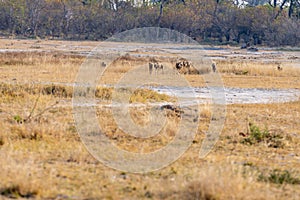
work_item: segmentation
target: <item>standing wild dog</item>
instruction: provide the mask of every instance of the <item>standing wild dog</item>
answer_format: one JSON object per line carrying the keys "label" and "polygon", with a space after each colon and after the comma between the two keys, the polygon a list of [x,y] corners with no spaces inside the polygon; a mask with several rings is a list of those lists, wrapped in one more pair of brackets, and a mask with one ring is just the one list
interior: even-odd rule
{"label": "standing wild dog", "polygon": [[281,66],[280,62],[277,66],[277,70],[280,71],[284,70],[283,69]]}
{"label": "standing wild dog", "polygon": [[182,62],[176,62],[176,65],[175,66],[177,70],[180,70],[183,66]]}
{"label": "standing wild dog", "polygon": [[160,69],[161,70],[163,74],[163,71],[164,67],[161,63],[155,62],[149,62],[149,74],[152,74],[154,68],[156,75]]}
{"label": "standing wild dog", "polygon": [[187,74],[186,73],[190,74],[191,72],[192,63],[184,59],[180,59],[180,60],[176,62],[175,67],[179,72],[180,70],[180,74],[181,73]]}
{"label": "standing wild dog", "polygon": [[217,68],[216,63],[214,61],[211,66],[212,66],[212,71],[215,72],[216,72]]}
{"label": "standing wild dog", "polygon": [[154,67],[154,63],[150,62],[149,63],[149,74],[151,75]]}

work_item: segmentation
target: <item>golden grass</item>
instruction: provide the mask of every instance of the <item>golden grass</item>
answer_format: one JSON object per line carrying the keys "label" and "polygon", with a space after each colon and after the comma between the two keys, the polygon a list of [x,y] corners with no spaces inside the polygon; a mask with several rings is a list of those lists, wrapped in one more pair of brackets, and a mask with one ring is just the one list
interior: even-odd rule
{"label": "golden grass", "polygon": [[266,63],[257,61],[242,62],[238,61],[224,61],[222,60],[217,62],[218,69],[220,73],[229,74],[239,75],[252,76],[257,76],[278,77],[299,77],[300,75],[300,70],[294,67],[289,64],[282,64],[279,66],[283,69],[282,70],[278,70],[277,68],[278,64],[277,62],[269,63],[271,62]]}
{"label": "golden grass", "polygon": [[[81,64],[84,60],[83,56],[75,55],[68,55],[60,54],[55,52],[51,53],[21,52],[16,53],[0,53],[0,77],[3,82],[13,82],[21,84],[35,82],[57,82],[70,83],[74,82]],[[224,61],[218,61],[217,65],[225,86],[232,87],[273,88],[300,88],[300,70],[292,65],[294,64],[282,64],[283,71],[277,70],[277,61],[267,63],[249,60],[248,62],[243,62],[230,59]],[[137,66],[143,65],[147,65],[148,59],[142,58],[124,56],[115,61],[105,72],[99,81],[102,84],[113,84],[118,82],[123,77],[125,73]],[[183,76],[189,81],[191,85],[200,87],[205,86],[205,81],[201,75],[187,74]],[[172,62],[170,66],[175,66],[175,61]],[[165,60],[158,60],[165,63]]]}
{"label": "golden grass", "polygon": [[[70,198],[124,198],[131,197],[135,199],[146,198],[150,196],[155,199],[165,198],[169,199],[189,197],[192,199],[199,196],[215,199],[250,198],[276,199],[299,194],[298,185],[286,185],[282,187],[258,181],[259,174],[266,170],[271,171],[275,169],[293,169],[292,174],[299,174],[298,162],[290,154],[299,152],[299,126],[297,122],[300,111],[299,102],[292,103],[267,105],[232,105],[228,107],[227,117],[224,130],[219,141],[211,154],[203,160],[198,159],[198,154],[205,128],[199,126],[199,133],[196,137],[192,146],[177,162],[159,171],[142,175],[122,173],[106,167],[91,157],[80,141],[75,131],[70,108],[55,108],[43,115],[43,119],[20,125],[11,120],[10,116],[2,113],[0,125],[2,127],[1,136],[4,140],[4,144],[0,146],[1,152],[1,170],[0,177],[2,181],[0,188],[9,188],[13,186],[18,186],[23,194],[33,193],[37,196],[43,198],[55,198],[62,194]],[[139,152],[142,147],[144,152],[151,151],[164,145],[174,136],[170,135],[164,140],[158,138],[146,141],[136,140],[118,130],[111,117],[109,110],[98,109],[99,122],[112,142],[127,150]],[[280,129],[283,135],[290,135],[291,140],[286,140],[287,144],[281,149],[268,147],[262,144],[254,145],[246,145],[239,142],[244,138],[238,134],[247,130],[246,123],[250,116],[261,127],[266,126],[270,129]],[[169,134],[176,129],[171,112],[169,125],[165,128]],[[30,110],[30,106],[25,103],[19,106],[24,110]],[[207,119],[207,114],[203,114],[202,126]],[[39,137],[31,137],[34,132],[38,133]],[[47,100],[55,101],[54,96]],[[203,111],[208,112],[208,106]],[[10,106],[19,102],[5,105]],[[279,159],[283,156],[284,160]],[[137,113],[133,110],[133,114]]]}
{"label": "golden grass", "polygon": [[300,88],[300,69],[296,68],[291,64],[281,64],[282,69],[280,72],[277,68],[278,63],[275,61],[271,63],[266,63],[257,61],[251,61],[245,62],[229,60],[227,61],[218,61],[218,69],[222,76],[223,81],[225,86],[231,87],[254,88]]}
{"label": "golden grass", "polygon": [[[54,84],[48,85],[26,84],[22,85],[20,84],[16,84],[0,83],[0,97],[3,97],[2,101],[10,101],[16,98],[22,98],[24,99],[26,95],[30,94],[31,95],[36,95],[38,99],[40,95],[57,97],[62,98],[72,98],[73,94],[73,87],[69,86],[55,85]],[[131,94],[129,101],[130,103],[134,103],[138,102],[142,103],[151,102],[164,102],[164,101],[168,102],[173,101],[173,98],[167,95],[156,92],[152,90],[146,89],[147,88],[133,90],[129,88],[125,88],[127,93]],[[112,100],[112,97],[114,89],[111,87],[102,87],[98,86],[100,87],[96,87],[95,94],[96,99],[108,101]]]}
{"label": "golden grass", "polygon": [[[160,170],[144,174],[131,174],[114,170],[105,166],[91,156],[77,134],[72,113],[70,98],[72,93],[72,86],[23,84],[22,81],[41,81],[70,82],[74,80],[82,58],[63,56],[56,60],[54,56],[29,54],[12,55],[9,59],[2,55],[0,60],[1,82],[10,81],[16,76],[18,84],[0,83],[0,198],[83,199],[227,199],[297,199],[300,195],[300,184],[277,184],[267,179],[259,180],[262,173],[267,178],[274,170],[287,170],[295,180],[300,178],[299,158],[300,146],[300,102],[269,104],[237,104],[227,106],[226,120],[220,138],[212,152],[205,159],[198,159],[199,151],[211,118],[211,109],[208,104],[200,106],[200,121],[197,133],[192,145],[184,155],[174,163]],[[172,110],[165,110],[167,124],[157,136],[145,139],[135,138],[124,133],[118,129],[110,109],[103,107],[97,107],[97,115],[99,123],[112,143],[123,149],[134,152],[148,152],[156,150],[170,142],[175,135],[180,121],[180,115]],[[234,69],[230,68],[237,63],[230,63],[220,70],[226,86],[241,87],[250,87],[299,88],[299,72],[289,71],[288,66],[273,74],[273,65],[263,65],[263,69],[250,65]],[[253,144],[243,144],[250,120],[262,129],[266,128],[275,133],[282,135],[284,145],[278,148],[266,145],[263,141]],[[132,102],[161,101],[177,101],[166,96],[144,90],[137,90],[132,97]],[[141,125],[149,124],[149,106],[140,108],[131,108],[130,114],[134,122]],[[131,69],[129,65],[123,68],[117,64],[106,76],[107,81],[115,82],[120,75]],[[96,90],[96,97],[110,101],[112,88],[100,88]],[[185,75],[195,85],[202,85],[205,81],[199,81],[197,75]],[[246,75],[236,75],[237,70],[250,70]],[[35,45],[53,44],[53,40],[48,43],[44,41]],[[31,112],[33,117],[21,124],[22,119],[27,119]],[[43,69],[51,74],[42,73]],[[66,72],[67,76],[59,72]],[[35,44],[29,41],[30,46]]]}
{"label": "golden grass", "polygon": [[[0,54],[0,67],[1,73],[0,77],[2,81],[9,82],[13,81],[14,82],[26,83],[37,82],[70,82],[74,81],[78,70],[80,65],[83,60],[83,57],[77,56],[61,56],[60,54],[36,53],[27,53],[21,52],[23,53],[10,53]],[[14,59],[9,60],[11,56]]]}
{"label": "golden grass", "polygon": [[[172,111],[167,111],[168,113],[166,114],[167,120],[166,124],[160,132],[154,137],[148,138],[149,139],[136,138],[125,133],[120,129],[118,127],[114,120],[113,115],[110,110],[104,109],[99,109],[97,113],[99,120],[99,124],[104,131],[107,137],[111,139],[114,144],[122,149],[132,152],[140,153],[141,152],[145,153],[150,152],[157,150],[166,145],[173,139],[177,131],[180,120]],[[133,121],[135,121],[138,125],[142,126],[147,124],[148,119],[147,110],[146,112],[140,109],[134,109],[134,108],[129,111],[133,117]],[[143,116],[139,115],[139,117],[136,116],[142,112]]]}
{"label": "golden grass", "polygon": [[262,76],[254,76],[234,75],[227,75],[225,74],[221,76],[224,84],[224,86],[230,87],[251,88],[292,88],[299,89],[300,87],[300,78],[298,77],[282,77]]}

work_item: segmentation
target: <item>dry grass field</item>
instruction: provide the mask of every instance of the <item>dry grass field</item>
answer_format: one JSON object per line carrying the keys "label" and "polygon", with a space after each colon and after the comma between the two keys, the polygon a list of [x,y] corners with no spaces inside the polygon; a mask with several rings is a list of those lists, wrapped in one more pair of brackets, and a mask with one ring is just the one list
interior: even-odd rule
{"label": "dry grass field", "polygon": [[[211,118],[210,106],[202,105],[198,130],[191,146],[177,161],[160,170],[143,174],[135,174],[118,171],[105,166],[90,155],[76,131],[71,102],[73,89],[68,83],[74,82],[80,66],[85,59],[86,53],[99,44],[95,42],[17,40],[0,40],[0,195],[0,199],[18,198],[23,199],[207,199],[300,199],[300,100],[291,102],[266,104],[235,104],[227,105],[226,119],[220,138],[211,153],[203,159],[199,159],[199,151]],[[278,56],[270,57],[268,53],[276,50],[266,50],[261,54],[253,54],[231,47],[231,51],[223,54],[215,51],[206,52],[216,62],[225,87],[256,88],[271,88],[300,89],[300,52],[283,51]],[[97,112],[99,123],[112,143],[123,149],[134,152],[150,152],[159,149],[174,138],[180,117],[176,112],[170,110],[166,111],[167,123],[159,135],[145,139],[128,136],[121,131],[115,122],[110,109],[105,107],[98,107]],[[102,80],[104,84],[112,84],[131,68],[130,62],[140,63],[140,60],[122,59],[115,63],[116,67],[107,71]],[[150,99],[157,101],[176,101],[168,96],[147,90],[140,90],[132,96],[131,102],[144,102]],[[131,108],[131,117],[137,124],[147,124],[148,107],[141,109]],[[96,91],[96,98],[110,103],[112,89],[99,87]],[[203,86],[204,82],[200,75],[186,74],[186,78],[194,86]],[[282,70],[277,69],[279,62]],[[217,59],[222,56],[226,59]]]}

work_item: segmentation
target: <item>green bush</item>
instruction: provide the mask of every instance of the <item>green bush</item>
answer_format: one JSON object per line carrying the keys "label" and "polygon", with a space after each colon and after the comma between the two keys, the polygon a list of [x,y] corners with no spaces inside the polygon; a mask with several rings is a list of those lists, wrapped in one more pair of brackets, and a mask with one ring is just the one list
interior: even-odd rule
{"label": "green bush", "polygon": [[15,121],[19,124],[21,124],[25,121],[24,120],[20,115],[16,115],[13,117],[14,121]]}
{"label": "green bush", "polygon": [[262,131],[259,127],[252,123],[249,123],[249,127],[250,133],[247,134],[247,137],[242,140],[242,143],[245,144],[254,145],[252,144],[264,143],[269,147],[277,148],[282,147],[284,146],[283,139],[284,139],[283,136],[277,133],[273,133],[271,132],[266,128],[263,130]]}

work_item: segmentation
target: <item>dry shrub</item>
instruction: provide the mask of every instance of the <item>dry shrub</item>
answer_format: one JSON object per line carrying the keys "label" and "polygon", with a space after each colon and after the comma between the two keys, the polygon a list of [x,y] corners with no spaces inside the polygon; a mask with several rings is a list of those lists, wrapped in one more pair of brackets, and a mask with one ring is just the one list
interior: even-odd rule
{"label": "dry shrub", "polygon": [[203,104],[200,106],[200,117],[204,119],[210,119],[212,114],[212,112],[209,104],[207,103]]}
{"label": "dry shrub", "polygon": [[108,87],[97,87],[95,94],[95,97],[98,98],[99,98],[103,100],[111,100],[112,96],[112,93],[113,89]]}
{"label": "dry shrub", "polygon": [[37,191],[27,188],[22,185],[11,185],[11,186],[0,188],[0,195],[5,197],[14,199],[19,198],[33,198],[37,195]]}
{"label": "dry shrub", "polygon": [[57,97],[72,97],[72,92],[71,88],[65,87],[66,86],[53,85],[49,85],[51,86],[46,86],[42,87],[41,92],[42,94],[47,95],[51,95]]}
{"label": "dry shrub", "polygon": [[206,184],[202,182],[196,181],[194,181],[187,185],[185,189],[182,191],[180,195],[179,194],[180,199],[192,200],[196,199],[201,200],[216,200],[217,198],[212,190],[213,189]]}
{"label": "dry shrub", "polygon": [[34,129],[30,128],[27,126],[19,125],[15,125],[17,126],[12,126],[10,129],[10,133],[11,133],[9,137],[12,139],[23,139],[36,140],[40,140],[42,139],[44,134],[43,130]]}
{"label": "dry shrub", "polygon": [[132,103],[137,102],[141,103],[145,103],[149,101],[150,102],[158,102],[169,101],[171,100],[170,96],[169,96],[165,94],[161,94],[152,90],[146,89],[138,89],[136,90],[135,90],[130,98],[129,102]]}
{"label": "dry shrub", "polygon": [[0,96],[3,97],[24,97],[25,92],[22,86],[20,85],[12,85],[5,83],[0,83]]}

